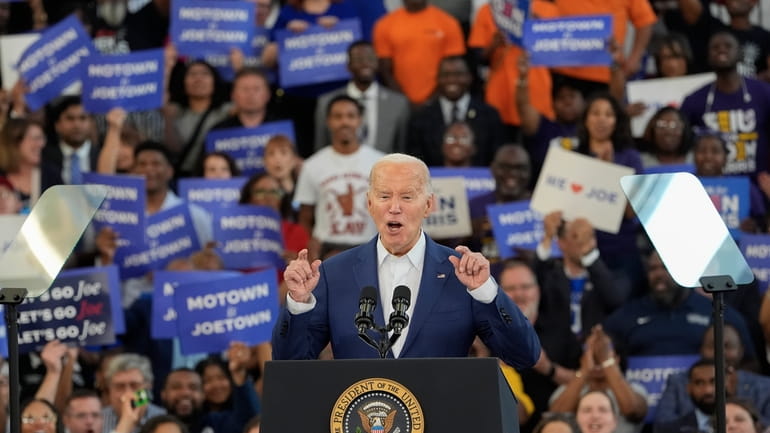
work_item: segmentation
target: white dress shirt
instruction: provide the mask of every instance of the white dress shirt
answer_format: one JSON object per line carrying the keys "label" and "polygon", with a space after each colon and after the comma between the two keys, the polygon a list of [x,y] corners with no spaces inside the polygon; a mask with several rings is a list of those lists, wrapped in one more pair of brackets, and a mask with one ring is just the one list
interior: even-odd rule
{"label": "white dress shirt", "polygon": [[453,102],[443,97],[439,97],[439,101],[445,123],[448,127],[452,122],[452,114],[455,103],[458,109],[458,121],[465,121],[470,103],[470,94],[467,92],[456,101]]}
{"label": "white dress shirt", "polygon": [[374,147],[376,143],[378,106],[379,86],[378,82],[373,82],[363,93],[351,80],[347,86],[346,93],[351,97],[359,101],[364,107],[363,126],[366,130],[366,135],[361,138],[361,144]]}
{"label": "white dress shirt", "polygon": [[91,142],[87,139],[80,147],[76,149],[62,142],[58,143],[63,157],[61,175],[65,184],[71,184],[71,173],[70,166],[72,154],[76,153],[78,155],[81,173],[87,173],[92,171],[90,165],[90,160]]}

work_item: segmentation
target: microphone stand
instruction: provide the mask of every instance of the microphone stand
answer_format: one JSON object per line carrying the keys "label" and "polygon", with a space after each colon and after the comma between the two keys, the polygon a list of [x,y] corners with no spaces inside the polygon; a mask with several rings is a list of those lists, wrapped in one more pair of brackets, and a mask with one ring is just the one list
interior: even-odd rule
{"label": "microphone stand", "polygon": [[379,333],[379,339],[376,341],[369,336],[365,330],[358,334],[360,338],[370,346],[377,350],[381,359],[385,359],[387,357],[387,353],[398,339],[401,335],[401,331],[395,332],[389,338],[388,334],[390,331],[394,331],[392,324],[388,324],[387,326],[381,327],[374,325],[370,328]]}

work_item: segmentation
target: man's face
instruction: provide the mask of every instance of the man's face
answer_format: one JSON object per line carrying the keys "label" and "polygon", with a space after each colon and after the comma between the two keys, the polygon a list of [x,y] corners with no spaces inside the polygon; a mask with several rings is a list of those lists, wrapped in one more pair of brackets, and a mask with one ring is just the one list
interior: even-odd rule
{"label": "man's face", "polygon": [[460,59],[449,59],[441,62],[438,75],[438,88],[441,95],[451,101],[456,101],[466,93],[471,83],[471,76],[466,64]]}
{"label": "man's face", "polygon": [[168,184],[173,176],[173,168],[162,153],[154,150],[145,150],[136,155],[133,174],[144,176],[146,181],[146,189],[148,193],[156,193],[168,188]]}
{"label": "man's face", "polygon": [[728,71],[734,69],[739,61],[740,53],[740,48],[735,37],[725,33],[718,33],[710,39],[708,47],[708,63],[712,70],[717,72],[722,71]]}
{"label": "man's face", "polygon": [[338,145],[345,149],[349,146],[354,146],[358,144],[357,135],[362,123],[362,117],[358,107],[351,101],[345,100],[341,100],[334,103],[330,108],[327,118],[327,125],[330,131],[333,145],[338,151]]}
{"label": "man's face", "polygon": [[703,365],[693,369],[687,387],[688,392],[695,406],[707,415],[713,414],[715,407],[715,369],[713,365]]}
{"label": "man's face", "polygon": [[427,193],[419,165],[415,163],[384,163],[377,166],[372,176],[371,186],[367,196],[368,210],[377,228],[380,238],[387,251],[396,256],[400,256],[408,252],[418,241],[421,231],[421,225],[424,218],[428,216],[433,206],[433,196]]}
{"label": "man's face", "polygon": [[532,271],[525,266],[521,265],[505,269],[501,274],[499,278],[499,282],[500,286],[504,292],[519,308],[526,317],[533,323],[539,307],[540,295],[540,289]]}
{"label": "man's face", "polygon": [[231,98],[237,112],[246,114],[263,112],[266,108],[270,98],[270,89],[263,77],[257,75],[249,74],[238,78],[233,85]]}
{"label": "man's face", "polygon": [[172,373],[168,376],[164,387],[161,393],[161,398],[164,406],[171,414],[183,419],[190,416],[201,408],[203,403],[204,398],[201,378],[197,373],[190,371],[178,371]]}
{"label": "man's face", "polygon": [[152,385],[147,382],[140,371],[141,370],[135,369],[128,370],[115,373],[108,384],[108,394],[109,404],[116,413],[120,414],[122,406],[121,397],[128,392],[135,392],[139,390],[148,388]]}
{"label": "man's face", "polygon": [[676,284],[668,271],[665,267],[657,252],[653,252],[650,256],[648,263],[647,275],[651,295],[653,299],[662,304],[668,306],[672,305],[677,298],[681,288]]}
{"label": "man's face", "polygon": [[739,17],[746,16],[750,14],[756,3],[756,0],[726,0],[724,3],[729,15],[732,17],[738,16]]}
{"label": "man's face", "polygon": [[62,141],[72,147],[78,148],[87,140],[89,132],[90,121],[88,116],[84,110],[82,105],[72,105],[63,111],[54,126],[57,134]]}
{"label": "man's face", "polygon": [[568,86],[562,86],[556,93],[553,102],[553,106],[556,116],[561,122],[568,123],[573,123],[577,122],[585,106],[585,101],[582,95],[578,90]]}
{"label": "man's face", "polygon": [[[723,334],[724,346],[724,355],[727,365],[734,366],[739,366],[744,356],[744,348],[738,333],[732,326],[725,326]],[[714,331],[712,326],[704,334],[700,352],[702,357],[715,359],[714,344]]]}
{"label": "man's face", "polygon": [[348,68],[355,82],[366,83],[371,83],[375,80],[378,69],[378,60],[375,52],[372,46],[368,45],[357,45],[350,50],[348,62]]}
{"label": "man's face", "polygon": [[72,399],[67,408],[65,408],[63,419],[63,424],[69,433],[98,433],[102,432],[103,420],[101,412],[102,406],[100,400],[92,396],[87,397]]}
{"label": "man's face", "polygon": [[498,196],[502,197],[507,201],[512,201],[521,199],[526,193],[530,179],[531,172],[531,168],[529,160],[525,152],[521,149],[517,147],[510,147],[498,152],[492,164],[492,173],[495,180],[495,185]]}

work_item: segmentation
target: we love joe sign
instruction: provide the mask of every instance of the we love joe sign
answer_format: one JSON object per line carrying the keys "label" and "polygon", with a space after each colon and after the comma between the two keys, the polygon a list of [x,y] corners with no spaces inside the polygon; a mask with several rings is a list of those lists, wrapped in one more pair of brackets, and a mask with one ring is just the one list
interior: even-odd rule
{"label": "we love joe sign", "polygon": [[557,210],[563,212],[563,216],[567,221],[584,216],[596,229],[617,234],[626,206],[626,199],[619,182],[621,177],[634,174],[635,169],[606,162],[555,146],[550,148],[532,196],[530,207],[544,215]]}

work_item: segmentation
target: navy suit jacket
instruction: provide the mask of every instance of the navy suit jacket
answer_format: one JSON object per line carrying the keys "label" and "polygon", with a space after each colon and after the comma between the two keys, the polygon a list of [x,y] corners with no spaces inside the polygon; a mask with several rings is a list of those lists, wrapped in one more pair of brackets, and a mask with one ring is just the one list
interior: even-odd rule
{"label": "navy suit jacket", "polygon": [[[527,368],[535,364],[540,354],[539,340],[531,325],[515,304],[498,287],[498,294],[492,303],[486,304],[475,300],[455,275],[454,268],[448,257],[460,255],[453,250],[438,244],[427,237],[426,252],[418,297],[412,300],[415,305],[405,342],[400,357],[466,357],[477,334],[494,354],[512,367]],[[360,288],[367,286],[379,287],[377,266],[376,237],[370,242],[339,254],[323,262],[320,269],[320,280],[313,292],[317,302],[313,311],[293,316],[285,307],[279,317],[273,332],[273,359],[316,359],[323,348],[330,341],[335,359],[378,358],[379,354],[359,338],[354,322],[355,315],[359,310]],[[381,327],[385,323],[381,299],[374,314],[376,323]]]}

